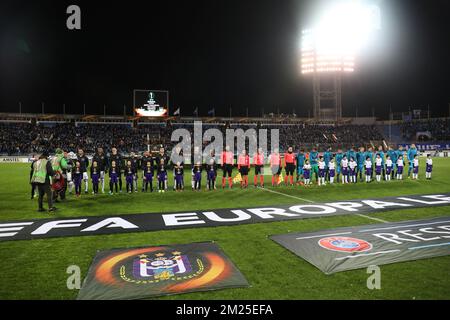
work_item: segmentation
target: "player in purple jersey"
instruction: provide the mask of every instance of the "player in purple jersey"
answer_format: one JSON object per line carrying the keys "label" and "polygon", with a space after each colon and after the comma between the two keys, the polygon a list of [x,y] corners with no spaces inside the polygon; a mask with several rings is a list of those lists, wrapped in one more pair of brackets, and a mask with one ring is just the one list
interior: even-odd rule
{"label": "player in purple jersey", "polygon": [[153,192],[153,170],[152,161],[147,161],[144,163],[143,170],[143,191],[148,191],[148,186],[150,186],[150,192]]}
{"label": "player in purple jersey", "polygon": [[167,188],[167,170],[166,163],[164,159],[165,158],[161,158],[157,168],[158,186],[158,192],[163,193],[164,193]]}
{"label": "player in purple jersey", "polygon": [[100,175],[101,175],[99,167],[97,161],[93,161],[90,170],[91,178],[93,189],[93,194],[98,194],[99,189]]}
{"label": "player in purple jersey", "polygon": [[141,166],[142,171],[143,169],[142,182],[142,192],[147,191],[148,189],[148,185],[150,184],[151,193],[153,190],[153,186],[152,182],[154,173],[153,167],[154,169],[154,164],[153,162],[154,160],[149,151],[145,151],[142,158],[140,162]]}
{"label": "player in purple jersey", "polygon": [[178,191],[183,191],[184,189],[184,170],[182,164],[179,162],[178,161],[174,168],[175,186],[175,190]]}
{"label": "player in purple jersey", "polygon": [[112,195],[115,188],[115,192],[117,193],[119,188],[118,184],[120,180],[119,181],[120,173],[120,167],[118,167],[115,160],[112,160],[110,164],[109,171],[109,175],[110,179],[109,183],[110,189],[109,194]]}
{"label": "player in purple jersey", "polygon": [[215,190],[216,188],[215,182],[217,175],[217,169],[216,164],[214,158],[211,158],[206,168],[207,172],[207,184],[208,190]]}
{"label": "player in purple jersey", "polygon": [[79,197],[81,193],[81,188],[83,177],[83,170],[80,161],[77,160],[73,169],[72,174],[72,179],[74,183],[75,189],[75,193],[77,197]]}
{"label": "player in purple jersey", "polygon": [[[109,163],[108,167],[109,169],[114,161],[115,165],[115,177],[117,174],[117,180],[120,192],[122,192],[122,170],[124,166],[122,157],[118,152],[117,148],[113,147],[111,150],[111,154],[109,158]],[[111,194],[111,189],[110,192]]]}
{"label": "player in purple jersey", "polygon": [[132,165],[132,161],[128,160],[126,165],[125,169],[126,187],[126,191],[129,193],[133,193],[135,174],[135,168],[133,164]]}
{"label": "player in purple jersey", "polygon": [[200,191],[201,189],[201,182],[202,170],[202,166],[200,162],[197,162],[194,167],[193,169],[194,179],[194,190]]}

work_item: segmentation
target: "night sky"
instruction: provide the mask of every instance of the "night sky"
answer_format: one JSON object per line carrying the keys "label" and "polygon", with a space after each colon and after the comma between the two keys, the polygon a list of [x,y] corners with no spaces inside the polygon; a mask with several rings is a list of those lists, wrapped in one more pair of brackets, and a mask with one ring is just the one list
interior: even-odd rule
{"label": "night sky", "polygon": [[[180,106],[182,115],[191,115],[196,106],[200,115],[206,115],[208,110],[215,108],[217,116],[228,116],[231,105],[233,116],[244,116],[248,107],[249,116],[260,116],[262,112],[296,113],[300,116],[307,116],[312,107],[312,85],[310,79],[300,75],[298,64],[301,30],[310,23],[315,4],[329,1],[257,0],[123,1],[17,1],[3,0],[0,5],[0,108],[1,112],[18,111],[18,101],[22,102],[22,112],[40,112],[44,100],[46,113],[62,113],[62,103],[66,104],[66,113],[82,113],[82,103],[86,104],[86,113],[102,113],[104,103],[109,113],[122,114],[124,105],[131,111],[133,88],[170,90],[171,112]],[[409,107],[426,109],[429,104],[433,116],[448,115],[450,99],[450,1],[391,0],[387,1],[371,1],[382,8],[382,28],[363,58],[359,59],[356,73],[344,77],[343,96],[343,116],[364,115],[370,115],[373,108],[378,117],[387,117],[390,106],[394,112],[407,111]],[[70,32],[66,27],[66,7],[71,4],[80,5],[82,30]]]}

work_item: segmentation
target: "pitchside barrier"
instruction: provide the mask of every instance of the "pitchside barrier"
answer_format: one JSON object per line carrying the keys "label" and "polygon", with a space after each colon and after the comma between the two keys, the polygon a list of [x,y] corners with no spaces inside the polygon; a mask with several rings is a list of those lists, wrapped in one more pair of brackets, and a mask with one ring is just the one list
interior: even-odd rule
{"label": "pitchside barrier", "polygon": [[0,163],[28,163],[32,162],[32,161],[31,157],[23,156],[0,156]]}
{"label": "pitchside barrier", "polygon": [[[27,156],[0,156],[0,163],[31,163],[33,160],[31,155]],[[430,150],[428,151],[421,151],[420,156],[422,157],[426,157],[429,153],[433,157],[444,157],[446,158],[450,156],[450,150],[438,151],[434,150]],[[92,162],[93,155],[87,155],[88,159]],[[190,159],[186,159],[185,164],[190,164]],[[128,154],[123,156],[128,157]],[[266,173],[269,174],[271,173]]]}

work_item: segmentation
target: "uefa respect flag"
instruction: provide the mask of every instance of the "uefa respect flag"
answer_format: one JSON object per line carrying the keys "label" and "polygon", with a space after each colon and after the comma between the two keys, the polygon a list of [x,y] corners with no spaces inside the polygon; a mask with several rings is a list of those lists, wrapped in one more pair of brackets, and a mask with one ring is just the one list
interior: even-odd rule
{"label": "uefa respect flag", "polygon": [[326,274],[331,274],[337,272],[365,268],[371,265],[382,265],[407,261],[450,255],[450,244],[449,240],[450,224],[450,217],[441,218],[368,225],[325,230],[307,233],[299,232],[269,236],[272,240],[313,265]]}

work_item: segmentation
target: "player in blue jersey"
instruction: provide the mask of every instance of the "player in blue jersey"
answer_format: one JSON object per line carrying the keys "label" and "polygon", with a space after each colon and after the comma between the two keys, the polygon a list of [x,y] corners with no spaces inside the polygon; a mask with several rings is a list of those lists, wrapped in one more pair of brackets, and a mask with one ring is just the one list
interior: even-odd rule
{"label": "player in blue jersey", "polygon": [[346,154],[348,160],[350,161],[351,158],[356,159],[356,154],[355,147],[353,146],[349,149],[348,150]]}
{"label": "player in blue jersey", "polygon": [[355,148],[353,145],[352,147],[348,149],[346,153],[347,159],[350,163],[350,159],[353,158],[355,161],[356,157],[356,153]]}
{"label": "player in blue jersey", "polygon": [[407,154],[408,164],[409,164],[408,169],[408,178],[410,178],[411,171],[413,171],[414,165],[414,161],[415,157],[417,154],[417,150],[415,144],[412,144],[408,150]]}
{"label": "player in blue jersey", "polygon": [[303,167],[305,163],[306,157],[306,155],[304,149],[302,148],[297,154],[296,158],[297,168],[297,179],[296,177],[297,183],[300,182],[303,175]]}
{"label": "player in blue jersey", "polygon": [[365,149],[364,147],[360,147],[358,152],[356,153],[357,171],[357,175],[359,175],[359,178],[362,182],[364,170],[365,156]]}
{"label": "player in blue jersey", "polygon": [[379,155],[381,159],[382,173],[382,177],[385,176],[385,153],[382,146],[381,145],[378,147],[378,151],[376,152],[376,156],[378,156]]}
{"label": "player in blue jersey", "polygon": [[341,149],[338,149],[337,153],[336,154],[335,161],[336,159],[336,167],[337,181],[339,181],[341,172],[341,163],[344,155]]}
{"label": "player in blue jersey", "polygon": [[[395,163],[396,172],[398,171],[398,161],[400,157],[402,157],[402,161],[404,165],[404,160],[406,157],[406,153],[403,148],[404,147],[400,145],[397,150],[396,153],[397,156],[396,157],[397,161]],[[396,173],[396,178],[397,176],[398,178],[398,173]]]}
{"label": "player in blue jersey", "polygon": [[[366,160],[367,158],[371,158],[370,159],[372,166],[374,165],[375,155],[375,154],[372,147],[369,147],[366,152],[365,156]],[[370,180],[372,180],[373,176],[373,170],[370,170]],[[367,172],[367,168],[366,166],[366,170]]]}
{"label": "player in blue jersey", "polygon": [[329,163],[331,160],[333,156],[332,149],[330,146],[323,154],[323,159],[325,163],[325,175],[326,179],[324,180],[328,180],[329,178]]}
{"label": "player in blue jersey", "polygon": [[387,150],[387,155],[386,160],[388,156],[392,162],[393,166],[390,171],[391,178],[393,175],[394,177],[394,168],[397,161],[397,153],[390,145],[388,152]]}
{"label": "player in blue jersey", "polygon": [[311,167],[311,176],[314,172],[317,183],[319,181],[318,176],[319,172],[318,167],[319,153],[318,153],[316,148],[313,148],[309,155],[309,160]]}

